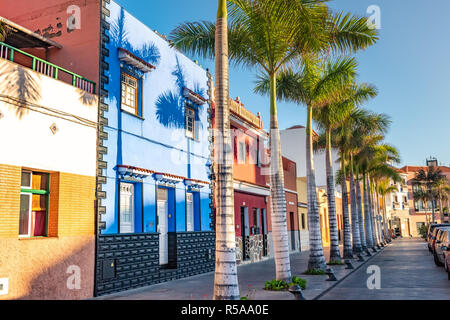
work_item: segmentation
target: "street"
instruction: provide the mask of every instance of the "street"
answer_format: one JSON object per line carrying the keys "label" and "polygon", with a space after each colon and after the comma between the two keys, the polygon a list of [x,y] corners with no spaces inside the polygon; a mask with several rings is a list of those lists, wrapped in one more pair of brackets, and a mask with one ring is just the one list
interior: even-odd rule
{"label": "street", "polygon": [[[399,239],[394,241],[387,248],[324,295],[319,299],[334,300],[445,300],[450,300],[450,283],[447,279],[447,275],[442,267],[437,267],[434,263],[432,254],[428,251],[426,243],[421,239]],[[375,289],[370,290],[367,285],[368,279],[371,275],[367,273],[368,266],[376,266],[380,267],[381,273],[381,287],[379,290]]]}

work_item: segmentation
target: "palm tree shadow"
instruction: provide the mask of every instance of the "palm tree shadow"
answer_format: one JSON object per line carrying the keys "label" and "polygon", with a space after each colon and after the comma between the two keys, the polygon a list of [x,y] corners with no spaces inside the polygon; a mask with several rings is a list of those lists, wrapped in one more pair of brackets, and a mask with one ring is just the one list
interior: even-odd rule
{"label": "palm tree shadow", "polygon": [[125,49],[149,63],[156,65],[159,64],[160,58],[161,58],[159,49],[151,42],[146,43],[139,48],[134,47],[128,40],[128,32],[125,25],[126,21],[125,12],[122,7],[119,15],[111,24],[110,32],[110,36],[111,42],[113,46],[118,48],[120,47]]}
{"label": "palm tree shadow", "polygon": [[[156,118],[162,125],[168,128],[183,128],[185,125],[185,100],[183,94],[184,88],[186,88],[186,76],[177,56],[176,61],[176,65],[172,74],[176,79],[176,89],[173,91],[166,91],[158,97],[155,104],[156,106]],[[205,90],[201,88],[199,84],[195,82],[193,91],[200,96],[204,97]],[[202,106],[197,106],[196,119],[201,127],[200,114],[203,110]]]}
{"label": "palm tree shadow", "polygon": [[96,101],[97,103],[97,99],[95,95],[83,90],[79,89],[79,93],[80,97],[79,96],[79,101],[84,105],[92,106]]}
{"label": "palm tree shadow", "polygon": [[28,109],[24,108],[30,103],[37,103],[41,98],[41,87],[36,78],[31,72],[20,66],[16,66],[14,70],[5,70],[8,65],[4,65],[0,70],[0,83],[5,84],[0,89],[0,94],[6,96],[13,97],[18,99],[16,103],[19,108],[16,109],[16,115],[21,119],[28,113]]}

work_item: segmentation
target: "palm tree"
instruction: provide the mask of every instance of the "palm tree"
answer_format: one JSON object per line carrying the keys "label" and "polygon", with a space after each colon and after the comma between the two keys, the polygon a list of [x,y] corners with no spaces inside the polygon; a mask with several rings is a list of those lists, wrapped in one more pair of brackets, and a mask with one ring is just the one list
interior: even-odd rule
{"label": "palm tree", "polygon": [[[333,60],[323,61],[316,58],[304,59],[300,70],[296,73],[291,69],[282,70],[279,74],[279,85],[277,91],[278,98],[295,102],[299,104],[304,103],[307,107],[306,149],[307,181],[308,213],[308,217],[310,241],[310,256],[308,265],[308,269],[316,269],[323,270],[327,267],[323,252],[319,210],[317,199],[313,156],[312,118],[314,109],[323,107],[342,99],[345,94],[345,90],[350,82],[355,78],[357,64],[355,58],[338,58]],[[262,93],[267,92],[268,86],[268,82],[267,78],[260,78],[255,91]],[[329,198],[332,198],[331,193]]]}
{"label": "palm tree", "polygon": [[[326,157],[327,191],[329,195],[334,195],[335,191],[334,187],[335,181],[333,170],[331,151],[334,142],[332,138],[332,131],[347,118],[350,116],[351,112],[355,106],[360,104],[368,99],[377,95],[377,89],[371,85],[365,84],[351,84],[343,93],[343,99],[320,108],[313,109],[313,117],[319,128],[324,132],[318,140],[323,142],[321,145],[319,141],[319,147],[325,147]],[[330,254],[329,261],[341,261],[338,236],[337,220],[336,216],[335,197],[329,196],[328,204],[328,208],[330,231]],[[348,214],[348,205],[342,209]],[[348,201],[344,196],[343,203]]]}
{"label": "palm tree", "polygon": [[228,99],[229,95],[228,62],[228,54],[227,9],[226,0],[219,0],[219,4],[217,18],[217,26],[215,40],[215,81],[216,85],[215,96],[216,109],[215,118],[216,131],[220,132],[220,136],[215,138],[215,148],[216,162],[218,170],[217,179],[217,191],[216,236],[216,257],[214,281],[214,300],[239,300],[240,296],[238,282],[236,262],[236,248],[234,224],[233,176],[233,166],[230,127],[229,122],[230,120]]}
{"label": "palm tree", "polygon": [[349,172],[352,219],[351,227],[352,231],[353,249],[354,254],[362,252],[361,239],[361,234],[359,228],[359,216],[356,207],[356,196],[354,179],[355,157],[357,158],[359,152],[372,140],[367,137],[384,132],[389,124],[389,120],[386,115],[373,113],[363,109],[359,109],[355,108],[349,118],[345,121],[335,130],[340,150],[340,154],[341,160],[349,159],[347,168],[343,167]]}
{"label": "palm tree", "polygon": [[[365,145],[360,151],[358,155],[358,161],[362,170],[363,178],[365,201],[364,199],[365,215],[364,223],[367,233],[367,239],[368,247],[372,249],[375,244],[373,240],[373,232],[378,230],[371,220],[373,215],[372,208],[370,204],[371,193],[370,182],[370,178],[376,181],[386,178],[391,178],[396,181],[400,181],[400,176],[395,169],[385,163],[392,162],[399,162],[400,160],[399,154],[396,148],[388,144],[382,142],[384,136],[382,135],[387,129],[388,122],[380,118],[381,122],[379,133],[382,133],[366,137],[366,141]],[[385,227],[383,232],[386,240],[387,236],[386,219],[384,218]]]}
{"label": "palm tree", "polygon": [[421,185],[425,187],[425,191],[428,192],[432,207],[432,223],[435,223],[435,192],[433,192],[433,188],[437,185],[440,180],[445,178],[440,169],[433,166],[429,166],[427,170],[421,169],[417,172],[415,178],[413,179],[414,183]]}
{"label": "palm tree", "polygon": [[[377,31],[368,27],[366,18],[361,18],[340,14],[331,14],[325,4],[326,0],[298,0],[294,2],[289,0],[229,0],[231,25],[228,29],[230,57],[235,63],[246,67],[255,68],[270,79],[270,136],[271,172],[270,176],[271,196],[271,214],[276,272],[276,279],[285,280],[291,278],[286,217],[286,207],[281,156],[280,136],[278,127],[277,94],[278,73],[287,65],[298,60],[300,54],[330,50],[349,51],[363,49],[373,44],[377,39]],[[171,39],[177,48],[203,57],[210,57],[214,51],[214,37],[216,26],[211,22],[189,22],[179,25],[171,34]]]}
{"label": "palm tree", "polygon": [[450,188],[448,179],[444,176],[439,180],[438,180],[434,188],[437,195],[437,197],[439,201],[439,209],[442,223],[445,220],[443,204],[443,200],[444,200],[448,199],[448,195],[450,192]]}

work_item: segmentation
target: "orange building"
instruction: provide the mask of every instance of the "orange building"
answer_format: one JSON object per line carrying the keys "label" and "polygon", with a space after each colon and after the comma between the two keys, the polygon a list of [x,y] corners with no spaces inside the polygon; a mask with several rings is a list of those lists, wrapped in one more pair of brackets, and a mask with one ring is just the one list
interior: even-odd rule
{"label": "orange building", "polygon": [[84,24],[84,29],[70,29],[67,23],[69,18],[67,2],[61,0],[25,1],[0,0],[1,20],[9,31],[6,41],[0,43],[0,136],[12,138],[0,140],[0,226],[0,299],[85,299],[93,296],[95,237],[95,197],[96,187],[98,99],[96,95],[99,62],[98,55],[91,52],[98,52],[100,35],[92,30],[99,30],[101,20],[87,14],[94,8],[96,13],[100,12],[100,2],[95,0],[73,1],[80,9]]}

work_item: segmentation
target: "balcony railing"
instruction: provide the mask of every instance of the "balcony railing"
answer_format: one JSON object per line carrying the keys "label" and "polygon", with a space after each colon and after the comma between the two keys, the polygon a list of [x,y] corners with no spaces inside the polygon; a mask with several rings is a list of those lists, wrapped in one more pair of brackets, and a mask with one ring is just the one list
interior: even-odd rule
{"label": "balcony railing", "polygon": [[258,129],[262,129],[263,125],[260,117],[255,115],[248,110],[240,103],[230,98],[229,100],[230,104],[230,111],[248,122]]}
{"label": "balcony railing", "polygon": [[32,69],[34,71],[55,79],[71,84],[73,86],[93,94],[96,92],[96,83],[74,73],[43,60],[23,51],[2,42],[0,42],[0,58],[2,58],[19,64]]}

